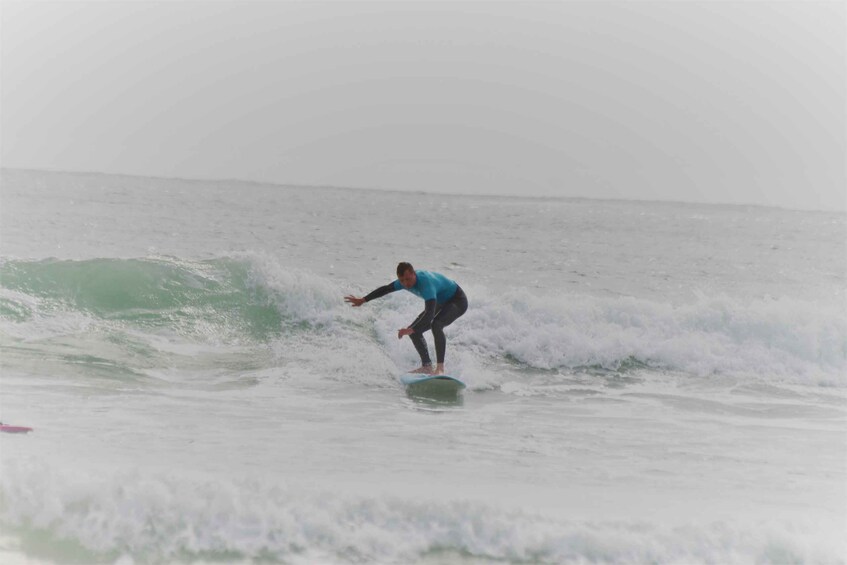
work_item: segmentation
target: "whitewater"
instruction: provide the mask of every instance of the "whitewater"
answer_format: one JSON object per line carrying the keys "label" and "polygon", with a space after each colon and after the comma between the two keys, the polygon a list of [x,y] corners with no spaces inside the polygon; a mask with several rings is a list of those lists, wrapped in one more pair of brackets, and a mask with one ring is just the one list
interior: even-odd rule
{"label": "whitewater", "polygon": [[[843,213],[661,202],[471,196],[3,169],[0,192],[0,422],[34,427],[32,434],[0,434],[0,562],[6,563],[828,563],[847,563],[847,218]],[[410,342],[395,335],[422,311],[423,302],[402,291],[354,309],[343,303],[344,294],[362,295],[392,280],[399,261],[452,277],[469,295],[469,311],[448,329],[447,369],[469,385],[453,399],[408,393],[396,377],[420,362]]]}

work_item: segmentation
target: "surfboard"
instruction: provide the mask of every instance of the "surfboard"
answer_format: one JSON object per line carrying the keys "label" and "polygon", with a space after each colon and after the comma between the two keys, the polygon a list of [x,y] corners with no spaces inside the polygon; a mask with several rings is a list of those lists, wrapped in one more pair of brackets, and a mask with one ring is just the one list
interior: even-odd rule
{"label": "surfboard", "polygon": [[13,433],[27,433],[33,431],[33,429],[29,427],[8,425],[4,424],[0,424],[0,432]]}
{"label": "surfboard", "polygon": [[400,382],[408,388],[413,387],[418,388],[424,386],[428,388],[435,387],[446,391],[451,390],[458,391],[467,387],[460,379],[447,375],[433,375],[414,373],[407,373],[399,376]]}

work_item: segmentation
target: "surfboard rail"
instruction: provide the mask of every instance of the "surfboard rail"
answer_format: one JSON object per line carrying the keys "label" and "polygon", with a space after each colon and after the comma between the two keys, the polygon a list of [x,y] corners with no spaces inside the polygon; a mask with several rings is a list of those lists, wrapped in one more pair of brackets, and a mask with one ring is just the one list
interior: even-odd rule
{"label": "surfboard rail", "polygon": [[459,379],[449,375],[435,375],[416,373],[406,373],[400,375],[399,379],[402,384],[407,387],[427,384],[432,385],[442,385],[455,388],[459,390],[466,388],[466,384]]}

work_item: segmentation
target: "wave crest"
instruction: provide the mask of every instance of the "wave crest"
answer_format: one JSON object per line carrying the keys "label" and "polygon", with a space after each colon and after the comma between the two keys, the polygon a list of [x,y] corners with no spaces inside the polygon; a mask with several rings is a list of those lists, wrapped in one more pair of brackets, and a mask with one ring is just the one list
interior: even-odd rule
{"label": "wave crest", "polygon": [[225,258],[202,261],[187,261],[170,258],[146,258],[142,259],[101,259],[81,260],[5,261],[0,267],[3,294],[0,298],[0,314],[7,321],[24,322],[61,316],[83,315],[96,320],[122,323],[136,328],[166,330],[196,339],[231,340],[247,339],[265,341],[279,335],[286,327],[328,321],[327,308],[336,296],[322,280],[301,271],[284,269],[276,263],[247,258]]}
{"label": "wave crest", "polygon": [[837,313],[816,304],[790,299],[765,299],[743,302],[724,296],[699,298],[689,304],[677,305],[633,298],[605,298],[571,295],[548,297],[513,292],[499,297],[485,297],[477,301],[457,335],[465,345],[487,353],[495,352],[537,369],[581,369],[593,367],[615,370],[630,367],[648,367],[680,371],[698,375],[723,374],[770,375],[842,385],[847,371],[847,321]]}

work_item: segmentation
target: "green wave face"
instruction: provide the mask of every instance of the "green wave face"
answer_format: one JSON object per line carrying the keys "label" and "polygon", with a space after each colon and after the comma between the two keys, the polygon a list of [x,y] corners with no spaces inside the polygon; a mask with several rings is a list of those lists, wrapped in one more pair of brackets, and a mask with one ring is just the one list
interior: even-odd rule
{"label": "green wave face", "polygon": [[181,334],[189,334],[215,332],[231,338],[239,336],[243,339],[265,341],[281,333],[283,318],[268,290],[253,280],[249,263],[231,259],[192,262],[164,259],[93,259],[78,261],[63,260],[23,261],[7,261],[0,265],[0,282],[5,294],[0,301],[0,315],[10,321],[27,321],[38,312],[42,314],[77,311],[99,319],[121,322],[146,329],[167,328]]}

